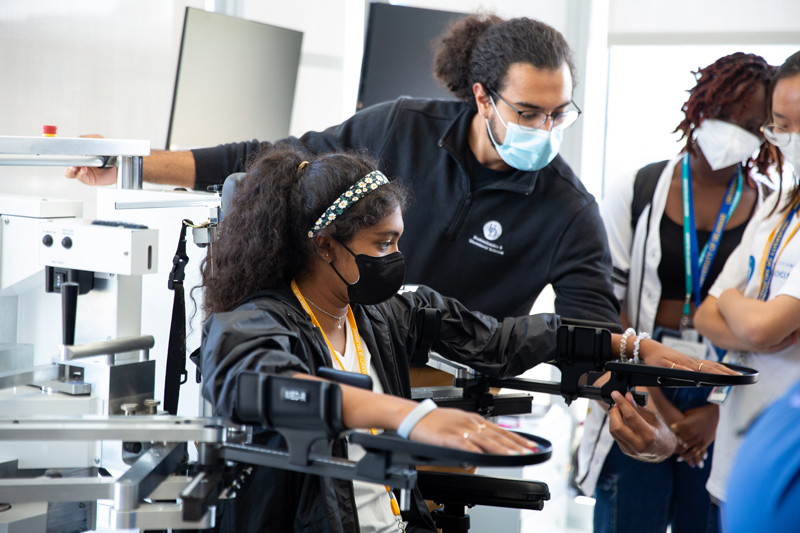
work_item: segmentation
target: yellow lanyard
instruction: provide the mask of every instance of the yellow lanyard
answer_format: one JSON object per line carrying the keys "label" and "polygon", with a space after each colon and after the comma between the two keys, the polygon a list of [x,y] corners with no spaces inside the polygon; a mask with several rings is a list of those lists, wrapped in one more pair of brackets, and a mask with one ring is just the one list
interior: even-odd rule
{"label": "yellow lanyard", "polygon": [[[797,223],[786,239],[782,247],[775,253],[778,246],[779,246],[790,220],[797,211],[798,207],[796,202],[790,209],[778,225],[772,230],[766,243],[763,251],[760,265],[761,269],[761,286],[759,292],[759,299],[766,301],[772,276],[770,272],[769,280],[765,280],[764,277],[768,262],[771,266],[771,270],[777,265],[781,255],[800,227]],[[777,237],[778,242],[774,242]]]}
{"label": "yellow lanyard", "polygon": [[[346,368],[329,341],[323,330],[310,307],[301,293],[295,281],[292,280],[291,285],[292,291],[300,302],[302,307],[311,318],[313,323],[318,327],[332,355],[332,357],[336,362],[342,371],[346,371]],[[347,317],[350,324],[360,370],[361,374],[368,375],[368,370],[363,352],[363,349],[352,309],[348,306]],[[398,524],[403,523],[397,518],[401,513],[395,497],[390,487],[384,486],[390,498],[391,509],[393,514],[398,521]],[[374,428],[370,429],[370,434],[377,435],[377,429]]]}
{"label": "yellow lanyard", "polygon": [[[313,322],[320,330],[334,360],[342,371],[347,371],[343,363],[332,346],[315,316],[299,289],[295,281],[292,280],[291,285],[292,291],[300,302],[303,308],[311,318]],[[352,310],[348,304],[347,318],[351,328],[358,361],[361,374],[368,374],[368,370],[364,356],[359,334]]]}

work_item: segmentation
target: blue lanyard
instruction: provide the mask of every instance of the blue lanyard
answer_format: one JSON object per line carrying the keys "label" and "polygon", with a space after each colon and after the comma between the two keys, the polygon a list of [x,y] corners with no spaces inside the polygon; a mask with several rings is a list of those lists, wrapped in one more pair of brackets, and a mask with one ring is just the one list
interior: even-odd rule
{"label": "blue lanyard", "polygon": [[[771,242],[762,255],[762,276],[760,288],[757,298],[762,301],[766,301],[770,291],[771,283],[774,272],[774,265],[780,255],[779,246],[790,223],[800,207],[800,202],[795,202],[780,224],[774,229]],[[786,244],[784,244],[784,249],[797,230],[796,229],[790,234]]]}
{"label": "blue lanyard", "polygon": [[700,305],[701,288],[706,279],[711,265],[718,250],[718,246],[727,223],[737,206],[741,197],[743,181],[741,165],[738,165],[736,175],[732,178],[727,190],[711,234],[701,253],[698,253],[698,246],[694,212],[691,171],[689,163],[689,153],[683,156],[682,165],[683,221],[686,292],[683,314],[688,317],[690,310],[690,302],[693,294],[696,306]]}

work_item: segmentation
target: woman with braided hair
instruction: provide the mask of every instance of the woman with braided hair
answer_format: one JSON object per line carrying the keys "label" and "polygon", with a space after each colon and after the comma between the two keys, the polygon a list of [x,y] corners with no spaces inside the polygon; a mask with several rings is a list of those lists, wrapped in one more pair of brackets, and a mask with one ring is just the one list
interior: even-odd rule
{"label": "woman with braided hair", "polygon": [[[693,314],[741,238],[758,202],[758,190],[752,172],[765,173],[772,160],[760,130],[766,119],[766,96],[774,69],[763,58],[752,54],[736,53],[721,58],[694,73],[697,81],[682,109],[685,117],[676,128],[686,143],[676,158],[647,166],[612,183],[600,206],[613,257],[615,293],[621,304],[620,320],[630,338],[650,331],[654,339],[699,358],[718,358],[716,350],[699,336],[693,326]],[[649,408],[656,410],[676,434],[678,445],[672,458],[656,465],[630,460],[604,433],[607,415],[600,405],[592,401],[579,454],[578,481],[585,493],[595,495],[594,532],[599,533],[664,533],[671,524],[673,533],[718,531],[718,511],[705,488],[720,407],[708,401],[710,388],[692,389],[649,389]]]}

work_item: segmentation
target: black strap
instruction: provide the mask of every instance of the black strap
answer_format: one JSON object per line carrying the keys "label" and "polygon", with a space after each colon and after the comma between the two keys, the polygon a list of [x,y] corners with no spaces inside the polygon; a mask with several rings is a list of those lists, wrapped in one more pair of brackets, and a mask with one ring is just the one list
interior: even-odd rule
{"label": "black strap", "polygon": [[[634,183],[631,218],[632,232],[635,233],[639,218],[646,207],[652,204],[652,202],[658,181],[669,161],[666,160],[649,164],[639,170],[636,175]],[[634,329],[639,329],[638,322],[643,291],[643,286],[645,265],[646,261],[642,260],[639,291],[635,317],[628,317],[633,323]],[[644,241],[645,247],[649,236],[649,231],[652,212],[652,206],[648,213],[645,229],[645,236]]]}
{"label": "black strap", "polygon": [[640,217],[647,205],[651,204],[658,181],[665,168],[669,161],[666,160],[649,164],[639,170],[636,175],[633,190],[633,196],[631,208],[631,220],[632,230],[635,230]]}
{"label": "black strap", "polygon": [[168,279],[168,289],[174,291],[173,308],[168,345],[164,395],[164,408],[169,414],[176,415],[178,409],[180,386],[187,380],[186,363],[186,328],[184,287],[185,269],[189,259],[186,253],[186,236],[187,224],[192,225],[191,221],[184,219],[181,223],[181,228],[178,245],[173,261],[173,266]]}

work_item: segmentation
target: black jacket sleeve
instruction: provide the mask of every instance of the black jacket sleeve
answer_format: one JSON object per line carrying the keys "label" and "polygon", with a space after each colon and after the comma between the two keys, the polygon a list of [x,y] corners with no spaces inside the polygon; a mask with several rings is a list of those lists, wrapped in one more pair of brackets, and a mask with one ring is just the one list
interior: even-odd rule
{"label": "black jacket sleeve", "polygon": [[[313,153],[353,149],[367,149],[374,155],[379,155],[388,139],[388,133],[396,121],[404,100],[393,101],[373,106],[354,115],[342,123],[328,128],[321,132],[310,131],[299,138],[290,137],[284,140],[291,143],[301,143],[305,148]],[[215,147],[191,150],[195,159],[196,175],[194,190],[205,191],[209,185],[221,184],[228,175],[237,172],[243,172],[249,159],[261,150],[269,147],[272,143],[253,141],[224,144]]]}
{"label": "black jacket sleeve", "polygon": [[389,138],[389,134],[396,122],[404,102],[404,98],[396,101],[377,104],[357,113],[339,125],[330,127],[321,132],[309,132],[300,137],[299,141],[309,150],[314,153],[319,153],[336,150],[365,149],[369,150],[373,156],[380,156]]}
{"label": "black jacket sleeve", "polygon": [[296,372],[310,373],[305,360],[295,354],[299,345],[298,335],[282,325],[264,310],[253,308],[240,308],[231,312],[214,314],[205,322],[201,347],[201,369],[203,376],[203,396],[213,404],[217,416],[233,418],[236,380],[231,378],[244,371],[259,371],[267,373]]}
{"label": "black jacket sleeve", "polygon": [[515,376],[541,363],[554,360],[556,352],[556,331],[560,323],[559,316],[551,314],[541,314],[498,320],[488,315],[468,310],[457,300],[443,296],[428,287],[420,286],[416,291],[400,294],[385,304],[393,316],[389,323],[406,323],[406,347],[409,353],[417,343],[415,324],[416,311],[423,308],[434,308],[442,311],[442,324],[440,336],[432,347],[437,353],[453,361],[467,365],[486,375],[502,378]]}
{"label": "black jacket sleeve", "polygon": [[619,303],[614,294],[611,278],[612,264],[606,233],[596,202],[589,202],[581,209],[563,229],[557,240],[557,247],[550,266],[550,279],[556,295],[556,314],[566,318],[578,318],[619,324]]}
{"label": "black jacket sleeve", "polygon": [[244,171],[246,162],[265,145],[269,147],[269,143],[261,143],[256,140],[226,144],[215,147],[191,150],[195,160],[195,180],[194,189],[200,191],[206,191],[209,186],[220,184],[231,174]]}

